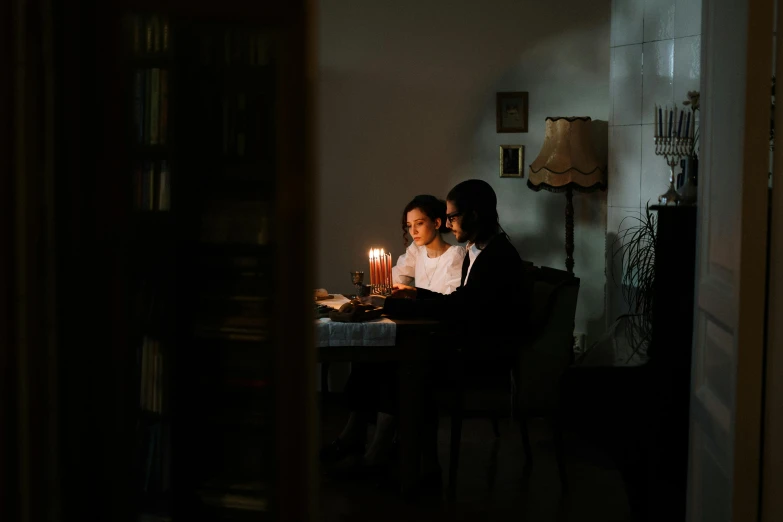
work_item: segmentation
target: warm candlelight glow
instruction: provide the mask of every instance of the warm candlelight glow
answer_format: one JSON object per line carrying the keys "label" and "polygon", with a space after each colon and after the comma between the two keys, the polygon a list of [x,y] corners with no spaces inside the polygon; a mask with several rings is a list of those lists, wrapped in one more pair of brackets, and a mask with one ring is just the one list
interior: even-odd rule
{"label": "warm candlelight glow", "polygon": [[372,288],[372,292],[383,295],[389,295],[393,284],[391,253],[387,252],[383,249],[371,248],[368,253],[370,268],[370,284]]}
{"label": "warm candlelight glow", "polygon": [[370,275],[370,284],[373,285],[377,284],[377,276],[375,272],[374,253],[373,249],[370,249],[369,252]]}
{"label": "warm candlelight glow", "polygon": [[382,248],[379,253],[379,255],[378,260],[381,266],[381,276],[380,280],[382,285],[385,285],[387,280],[386,273],[386,267],[384,250]]}
{"label": "warm candlelight glow", "polygon": [[392,276],[392,271],[391,254],[387,253],[386,259],[387,267],[388,278],[387,285],[388,285],[390,289],[393,283]]}

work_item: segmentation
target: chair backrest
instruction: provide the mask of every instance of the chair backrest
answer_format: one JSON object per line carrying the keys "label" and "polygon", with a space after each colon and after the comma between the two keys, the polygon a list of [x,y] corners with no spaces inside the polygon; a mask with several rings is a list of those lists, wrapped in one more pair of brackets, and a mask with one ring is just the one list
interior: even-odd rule
{"label": "chair backrest", "polygon": [[530,320],[531,336],[519,353],[515,375],[518,403],[523,410],[544,410],[556,407],[559,399],[559,387],[562,376],[573,359],[573,337],[575,317],[580,280],[567,272],[547,267],[541,267],[536,270],[532,301],[532,308]]}

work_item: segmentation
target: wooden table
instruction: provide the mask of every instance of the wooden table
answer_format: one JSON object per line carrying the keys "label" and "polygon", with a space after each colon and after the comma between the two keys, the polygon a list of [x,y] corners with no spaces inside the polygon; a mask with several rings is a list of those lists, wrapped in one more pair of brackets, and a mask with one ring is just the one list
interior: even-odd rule
{"label": "wooden table", "polygon": [[418,319],[392,319],[396,325],[396,340],[394,346],[332,346],[318,347],[318,362],[393,362],[399,364],[399,399],[398,438],[400,446],[400,484],[403,495],[410,493],[418,482],[420,469],[422,412],[420,405],[420,398],[423,391],[423,380],[427,361],[448,359],[449,355],[443,345],[434,338],[445,331],[444,325],[438,321]]}

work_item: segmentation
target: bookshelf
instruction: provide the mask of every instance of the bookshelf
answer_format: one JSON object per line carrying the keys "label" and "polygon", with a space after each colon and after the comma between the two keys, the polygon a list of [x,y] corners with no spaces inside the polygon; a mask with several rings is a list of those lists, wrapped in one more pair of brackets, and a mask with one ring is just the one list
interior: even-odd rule
{"label": "bookshelf", "polygon": [[[40,320],[56,339],[31,366],[36,401],[50,413],[46,432],[57,444],[33,443],[27,453],[34,469],[51,459],[58,497],[46,504],[66,519],[88,516],[102,520],[312,520],[315,516],[314,349],[310,306],[313,186],[312,93],[306,76],[312,68],[310,4],[304,1],[120,0],[116,2],[76,1],[50,4],[54,123],[52,192],[54,205],[31,204],[26,214],[42,216],[41,208],[51,209],[55,252],[44,257],[37,249],[40,235],[28,234],[29,250],[53,265],[57,285],[27,279],[55,295],[55,321]],[[160,34],[147,51],[146,19],[156,15]],[[39,97],[29,96],[24,120],[38,122]],[[145,40],[134,41],[134,17],[139,17]],[[26,136],[30,145],[44,143],[31,129]],[[32,188],[27,195],[33,203],[40,194]]]}
{"label": "bookshelf", "polygon": [[[225,6],[159,8],[133,5],[117,11],[123,59],[117,70],[117,93],[122,93],[124,125],[119,199],[127,229],[123,267],[127,341],[127,427],[132,428],[129,501],[135,520],[305,520],[311,508],[302,498],[313,500],[311,408],[307,391],[312,381],[307,329],[310,310],[290,294],[297,291],[305,305],[308,273],[299,242],[307,236],[308,194],[302,194],[309,173],[290,173],[300,161],[305,128],[289,129],[286,116],[306,97],[292,98],[302,74],[298,67],[304,13],[287,7],[274,12],[242,2],[228,2]],[[300,271],[296,280],[285,274],[291,269]]]}

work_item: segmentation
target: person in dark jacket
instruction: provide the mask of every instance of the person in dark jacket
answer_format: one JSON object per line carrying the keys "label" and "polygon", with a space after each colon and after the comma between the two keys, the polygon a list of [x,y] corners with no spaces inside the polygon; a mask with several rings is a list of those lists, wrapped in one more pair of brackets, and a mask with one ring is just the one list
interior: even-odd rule
{"label": "person in dark jacket", "polygon": [[[532,281],[527,275],[529,265],[523,261],[500,225],[497,210],[497,198],[491,186],[484,181],[471,179],[457,185],[448,193],[446,223],[458,242],[467,244],[468,252],[463,261],[460,288],[448,295],[395,283],[393,295],[385,301],[384,313],[391,317],[427,317],[439,319],[450,325],[450,338],[469,348],[482,349],[496,346],[496,341],[523,333],[528,315]],[[383,461],[382,455],[388,454],[393,439],[397,405],[397,387],[396,366],[388,364],[356,365],[352,370],[345,392],[350,402],[364,404],[365,409],[375,409],[368,401],[377,401],[377,425],[374,438],[361,460],[365,466],[374,467]],[[353,412],[351,418],[339,438],[321,450],[321,459],[337,460],[351,453],[358,453],[363,449],[367,421]],[[440,479],[436,448],[425,449],[423,472]],[[430,442],[436,443],[436,439],[429,433]],[[433,432],[431,423],[426,431]],[[437,429],[437,418],[433,427]]]}
{"label": "person in dark jacket", "polygon": [[518,335],[529,312],[529,300],[532,284],[528,269],[530,265],[522,260],[500,225],[497,210],[497,198],[491,186],[482,180],[471,179],[457,185],[448,193],[446,223],[458,242],[466,242],[467,254],[463,261],[461,285],[453,294],[446,295],[398,284],[394,285],[394,295],[385,302],[384,313],[392,317],[431,317],[446,321],[458,332],[471,337],[497,337]]}

